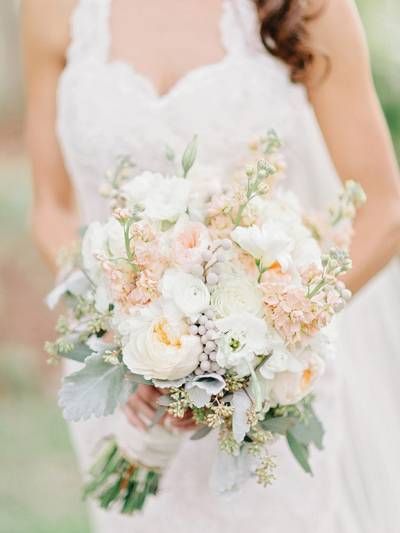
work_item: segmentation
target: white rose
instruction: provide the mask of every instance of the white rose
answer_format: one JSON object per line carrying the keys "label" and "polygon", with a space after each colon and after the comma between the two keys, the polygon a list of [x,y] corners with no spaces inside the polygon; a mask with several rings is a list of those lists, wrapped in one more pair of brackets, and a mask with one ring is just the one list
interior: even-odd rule
{"label": "white rose", "polygon": [[235,368],[238,373],[243,374],[249,373],[248,367],[251,363],[256,355],[266,354],[268,351],[268,328],[265,321],[248,313],[238,313],[215,321],[215,325],[220,335],[217,341],[217,361],[220,366],[226,368]]}
{"label": "white rose", "polygon": [[187,376],[198,366],[199,358],[202,351],[202,345],[198,336],[189,335],[188,325],[174,306],[162,305],[158,302],[139,310],[136,314],[121,323],[119,329],[123,337],[122,345],[123,361],[132,373],[142,375],[147,379],[173,380]]}
{"label": "white rose", "polygon": [[287,405],[294,404],[300,401],[313,390],[316,382],[321,376],[325,369],[325,364],[322,358],[308,347],[302,353],[294,355],[300,365],[300,369],[296,371],[287,370],[275,372],[272,379],[265,379],[261,376],[259,380],[263,390],[265,398],[273,404]]}
{"label": "white rose", "polygon": [[287,270],[291,263],[291,252],[294,246],[293,240],[288,233],[284,225],[276,221],[269,221],[260,227],[256,226],[246,227],[238,227],[232,231],[231,236],[232,240],[238,244],[242,249],[251,255],[260,262],[262,267],[267,268],[277,261],[280,264],[283,270]]}
{"label": "white rose", "polygon": [[261,315],[263,310],[262,293],[260,289],[253,282],[243,275],[228,274],[221,277],[218,284],[211,294],[211,305],[219,317],[225,317],[229,315],[247,312],[253,315]]}
{"label": "white rose", "polygon": [[197,315],[209,306],[210,299],[210,295],[206,285],[198,278],[180,270],[171,268],[165,272],[160,283],[160,289],[162,294],[165,299],[171,299],[177,307],[184,315],[189,317]]}
{"label": "white rose", "polygon": [[185,179],[173,176],[164,176],[158,173],[146,172],[134,178],[124,186],[123,191],[126,197],[128,206],[131,207],[140,206],[143,210],[143,215],[153,220],[174,222],[186,211],[188,203],[190,190],[190,182]]}

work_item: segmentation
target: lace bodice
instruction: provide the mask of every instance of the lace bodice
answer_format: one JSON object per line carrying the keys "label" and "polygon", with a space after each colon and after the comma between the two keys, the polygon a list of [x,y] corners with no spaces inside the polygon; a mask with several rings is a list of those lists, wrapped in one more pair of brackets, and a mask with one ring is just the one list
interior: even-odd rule
{"label": "lace bodice", "polygon": [[[179,154],[195,133],[199,135],[198,165],[224,172],[244,157],[248,141],[274,127],[286,143],[291,161],[297,157],[295,182],[299,183],[300,174],[311,176],[312,158],[304,154],[305,146],[309,153],[313,143],[322,144],[303,88],[290,82],[286,66],[268,54],[259,40],[258,20],[252,0],[224,0],[222,17],[220,23],[221,39],[226,52],[224,58],[217,63],[193,69],[178,81],[167,94],[160,96],[150,81],[138,72],[129,63],[109,59],[111,35],[110,28],[110,15],[112,0],[80,0],[73,15],[71,24],[72,38],[68,53],[68,61],[59,83],[58,106],[58,132],[67,167],[74,184],[84,221],[104,216],[105,206],[97,191],[106,171],[114,167],[118,155],[130,155],[137,169],[167,170],[166,145]],[[304,182],[300,189],[304,196]],[[315,192],[309,184],[308,190]]]}

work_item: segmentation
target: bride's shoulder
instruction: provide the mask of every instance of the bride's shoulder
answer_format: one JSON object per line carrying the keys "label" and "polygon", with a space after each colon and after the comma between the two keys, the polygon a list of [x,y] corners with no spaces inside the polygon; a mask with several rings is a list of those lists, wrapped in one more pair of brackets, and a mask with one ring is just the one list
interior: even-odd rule
{"label": "bride's shoulder", "polygon": [[21,5],[22,29],[24,38],[31,47],[53,54],[64,56],[70,39],[70,18],[78,0],[37,0],[22,0]]}

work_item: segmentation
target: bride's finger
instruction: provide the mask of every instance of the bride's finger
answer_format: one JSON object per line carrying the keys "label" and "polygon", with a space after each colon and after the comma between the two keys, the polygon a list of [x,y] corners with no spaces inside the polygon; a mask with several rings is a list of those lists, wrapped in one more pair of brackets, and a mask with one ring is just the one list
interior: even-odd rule
{"label": "bride's finger", "polygon": [[150,421],[153,419],[156,413],[156,408],[149,404],[139,396],[138,395],[135,399],[134,405],[134,409],[139,413],[144,415]]}
{"label": "bride's finger", "polygon": [[132,407],[128,405],[124,407],[124,411],[127,418],[130,423],[130,424],[139,429],[145,431],[147,431],[147,427],[143,420],[140,417],[135,411]]}

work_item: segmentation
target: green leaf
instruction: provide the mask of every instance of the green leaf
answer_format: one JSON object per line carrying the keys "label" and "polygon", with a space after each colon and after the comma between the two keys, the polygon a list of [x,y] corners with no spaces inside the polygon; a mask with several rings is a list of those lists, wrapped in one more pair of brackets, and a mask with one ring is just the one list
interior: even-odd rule
{"label": "green leaf", "polygon": [[287,434],[287,440],[289,447],[293,454],[296,459],[306,473],[312,474],[312,470],[308,461],[309,457],[309,452],[308,447],[303,444],[297,440],[290,430]]}
{"label": "green leaf", "polygon": [[202,427],[195,432],[194,432],[190,438],[190,440],[199,440],[203,438],[209,434],[212,430],[212,428],[208,426],[202,426]]}
{"label": "green leaf", "polygon": [[287,432],[296,425],[297,421],[296,417],[284,416],[286,417],[280,416],[282,417],[268,418],[259,423],[265,431],[269,431],[272,433],[277,433],[285,436]]}
{"label": "green leaf", "polygon": [[197,155],[197,134],[185,149],[182,159],[182,166],[184,177],[186,178],[196,159]]}
{"label": "green leaf", "polygon": [[161,231],[163,232],[167,231],[176,224],[174,223],[176,222],[172,222],[167,220],[163,220],[162,222],[161,220]]}
{"label": "green leaf", "polygon": [[312,410],[306,420],[307,421],[299,421],[291,430],[292,435],[301,443],[305,445],[309,445],[310,443],[314,443],[317,448],[321,450],[323,449],[323,440],[324,430],[322,424],[316,416]]}
{"label": "green leaf", "polygon": [[175,153],[172,148],[168,145],[166,145],[165,152],[166,157],[168,161],[174,161],[175,157]]}
{"label": "green leaf", "polygon": [[58,354],[62,357],[80,362],[84,362],[86,358],[93,354],[93,352],[86,344],[82,343],[77,343],[71,351],[62,352],[59,349]]}
{"label": "green leaf", "polygon": [[87,419],[93,416],[99,417],[112,414],[119,404],[125,403],[135,387],[130,380],[124,379],[129,370],[122,364],[113,365],[105,362],[101,355],[96,354],[86,358],[84,368],[64,378],[64,382],[59,394],[59,404],[63,409],[64,415],[67,420],[77,421],[83,419]]}

